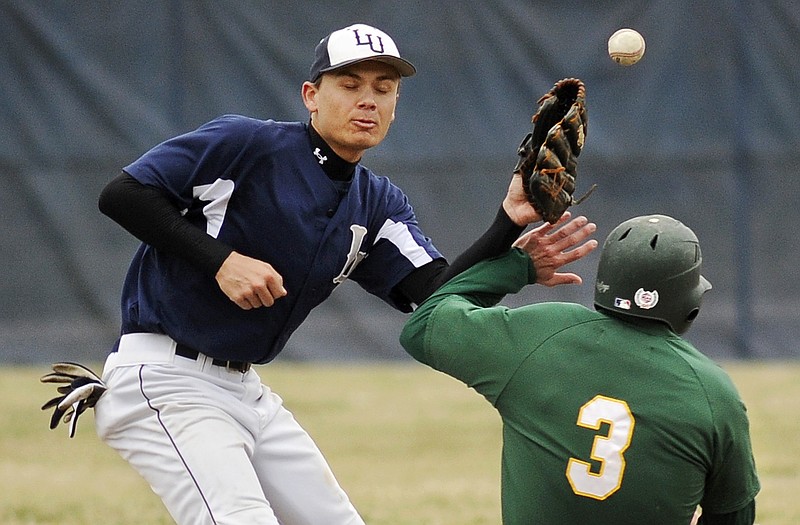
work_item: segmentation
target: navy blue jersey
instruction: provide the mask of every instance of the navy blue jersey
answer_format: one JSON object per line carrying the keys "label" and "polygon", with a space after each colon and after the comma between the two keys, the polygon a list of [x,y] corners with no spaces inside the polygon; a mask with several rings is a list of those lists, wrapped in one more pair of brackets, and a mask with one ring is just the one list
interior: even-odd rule
{"label": "navy blue jersey", "polygon": [[345,195],[321,168],[311,145],[306,124],[260,120],[227,114],[194,130],[158,145],[123,170],[143,184],[159,188],[173,200],[189,221],[242,254],[270,263],[283,277],[288,294],[270,307],[242,310],[219,289],[217,281],[179,256],[143,244],[135,255],[124,284],[122,296],[122,332],[165,333],[177,341],[215,358],[262,363],[272,360],[314,307],[327,298],[336,286],[348,278],[399,310],[410,311],[412,305],[390,292],[412,270],[442,256],[420,229],[406,195],[385,177],[379,177],[359,163]]}

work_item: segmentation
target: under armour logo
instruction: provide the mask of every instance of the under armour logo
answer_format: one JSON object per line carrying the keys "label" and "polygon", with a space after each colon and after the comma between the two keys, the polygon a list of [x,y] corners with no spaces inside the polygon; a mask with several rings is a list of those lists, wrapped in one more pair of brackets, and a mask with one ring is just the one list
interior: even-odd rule
{"label": "under armour logo", "polygon": [[320,148],[317,147],[314,151],[313,153],[317,158],[320,165],[323,165],[326,160],[327,162],[327,156],[323,156],[321,153]]}
{"label": "under armour logo", "polygon": [[355,36],[357,46],[368,45],[373,52],[380,54],[384,53],[384,48],[381,36],[376,36],[377,43],[373,42],[373,34],[366,34],[366,41],[362,41],[362,39],[357,29],[354,29],[353,32]]}

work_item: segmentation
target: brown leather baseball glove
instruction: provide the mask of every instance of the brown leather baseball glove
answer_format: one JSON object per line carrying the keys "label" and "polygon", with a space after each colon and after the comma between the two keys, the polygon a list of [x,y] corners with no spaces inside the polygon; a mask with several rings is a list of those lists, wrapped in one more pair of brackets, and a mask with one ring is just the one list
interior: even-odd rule
{"label": "brown leather baseball glove", "polygon": [[576,200],[573,196],[577,171],[577,159],[584,145],[587,128],[586,91],[584,83],[576,78],[567,78],[559,81],[538,100],[539,108],[532,118],[533,130],[524,139],[518,149],[519,160],[513,172],[521,172],[523,185],[528,200],[545,221],[555,224],[569,206],[579,204],[594,190],[595,185],[582,197]]}

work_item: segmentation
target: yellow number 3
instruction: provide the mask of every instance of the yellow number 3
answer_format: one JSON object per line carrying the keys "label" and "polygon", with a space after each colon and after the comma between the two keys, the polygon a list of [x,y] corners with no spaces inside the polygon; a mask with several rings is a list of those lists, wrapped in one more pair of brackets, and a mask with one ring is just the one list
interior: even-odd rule
{"label": "yellow number 3", "polygon": [[574,458],[570,458],[567,466],[566,475],[575,494],[603,501],[619,489],[622,483],[625,467],[624,453],[630,444],[634,429],[635,421],[626,401],[598,395],[582,406],[578,416],[577,425],[599,431],[603,422],[610,425],[608,434],[595,436],[591,452],[591,458],[600,464],[598,473],[592,472],[590,463]]}

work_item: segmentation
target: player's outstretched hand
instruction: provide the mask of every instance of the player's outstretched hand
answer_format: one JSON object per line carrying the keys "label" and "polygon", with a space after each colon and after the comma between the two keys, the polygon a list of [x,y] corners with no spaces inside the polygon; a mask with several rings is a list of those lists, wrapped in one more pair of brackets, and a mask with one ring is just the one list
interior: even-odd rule
{"label": "player's outstretched hand", "polygon": [[223,263],[216,275],[217,283],[226,296],[243,309],[248,310],[265,306],[272,306],[276,300],[288,294],[283,285],[283,278],[271,265],[262,261],[245,256],[233,251]]}
{"label": "player's outstretched hand", "polygon": [[582,284],[581,277],[573,273],[562,273],[557,271],[563,266],[584,257],[598,246],[598,241],[589,238],[596,230],[596,225],[583,216],[572,219],[570,212],[565,212],[556,224],[545,223],[521,236],[513,245],[523,250],[531,257],[536,271],[536,283],[550,287],[565,284]]}

